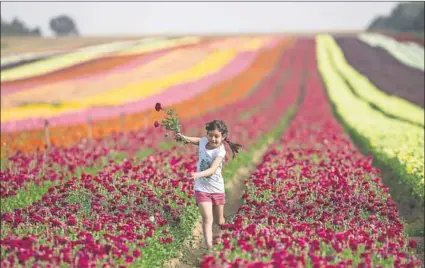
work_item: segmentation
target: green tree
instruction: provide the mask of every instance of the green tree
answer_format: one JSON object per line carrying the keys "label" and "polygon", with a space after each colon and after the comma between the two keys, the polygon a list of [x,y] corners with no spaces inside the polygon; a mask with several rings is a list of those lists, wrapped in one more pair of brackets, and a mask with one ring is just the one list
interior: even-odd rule
{"label": "green tree", "polygon": [[50,29],[55,32],[56,36],[66,36],[73,35],[78,36],[79,34],[78,30],[74,21],[72,18],[66,15],[62,15],[55,17],[50,20]]}

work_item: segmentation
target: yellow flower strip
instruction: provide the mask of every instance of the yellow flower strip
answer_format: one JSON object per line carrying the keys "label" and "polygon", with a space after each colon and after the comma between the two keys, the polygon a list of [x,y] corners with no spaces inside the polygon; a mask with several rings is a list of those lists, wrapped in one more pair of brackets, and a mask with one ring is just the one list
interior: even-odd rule
{"label": "yellow flower strip", "polygon": [[167,39],[148,44],[144,45],[139,45],[129,48],[125,49],[114,54],[114,56],[118,56],[133,55],[152,52],[159,50],[171,48],[189,44],[195,44],[201,41],[201,37],[181,37],[183,38],[171,39]]}
{"label": "yellow flower strip", "polygon": [[356,97],[351,91],[349,87],[342,77],[338,74],[337,67],[333,66],[332,62],[331,37],[326,35],[319,35],[317,38],[317,48],[318,66],[328,92],[330,99],[334,104],[336,108],[336,113],[340,115],[344,123],[365,145],[375,158],[384,163],[393,170],[399,177],[399,182],[412,187],[414,195],[422,199],[424,198],[424,132],[423,128],[395,119],[390,118],[372,108],[368,103]]}
{"label": "yellow flower strip", "polygon": [[379,89],[365,76],[364,76],[352,67],[346,60],[341,49],[336,42],[331,36],[328,36],[328,40],[327,44],[336,67],[348,81],[352,86],[356,93],[369,102],[372,103],[378,107],[383,111],[391,115],[408,120],[409,121],[424,126],[424,109],[404,99],[384,93],[383,91]]}
{"label": "yellow flower strip", "polygon": [[118,105],[127,102],[140,99],[153,94],[161,92],[171,86],[196,80],[211,73],[216,72],[225,65],[229,63],[237,54],[238,52],[234,50],[222,50],[211,54],[201,62],[189,69],[185,70],[157,79],[136,83],[132,83],[125,86],[110,90],[100,95],[86,98],[74,103],[69,103],[56,107],[37,107],[33,106],[25,107],[16,107],[2,110],[1,117],[1,121],[5,122],[33,117],[42,117],[55,116],[67,112],[72,112],[94,106],[109,106]]}

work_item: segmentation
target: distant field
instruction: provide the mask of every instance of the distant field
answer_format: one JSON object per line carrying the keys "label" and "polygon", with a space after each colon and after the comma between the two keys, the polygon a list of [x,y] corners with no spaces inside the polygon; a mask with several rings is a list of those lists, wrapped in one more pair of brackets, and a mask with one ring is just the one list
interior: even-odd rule
{"label": "distant field", "polygon": [[73,38],[75,37],[63,38],[49,38],[27,37],[2,37],[2,41],[1,52],[3,57],[19,53],[30,52],[36,52],[57,51],[55,50],[63,51],[67,51],[85,46],[93,45],[115,41],[140,39],[140,37],[81,37]]}

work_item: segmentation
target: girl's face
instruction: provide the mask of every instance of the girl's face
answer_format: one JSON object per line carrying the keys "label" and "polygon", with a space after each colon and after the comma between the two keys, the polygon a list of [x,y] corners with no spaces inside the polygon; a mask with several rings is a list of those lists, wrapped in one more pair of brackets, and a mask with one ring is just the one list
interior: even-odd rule
{"label": "girl's face", "polygon": [[225,138],[226,137],[222,135],[222,133],[217,129],[210,131],[207,132],[207,137],[209,142],[209,146],[213,148],[218,148],[222,143]]}

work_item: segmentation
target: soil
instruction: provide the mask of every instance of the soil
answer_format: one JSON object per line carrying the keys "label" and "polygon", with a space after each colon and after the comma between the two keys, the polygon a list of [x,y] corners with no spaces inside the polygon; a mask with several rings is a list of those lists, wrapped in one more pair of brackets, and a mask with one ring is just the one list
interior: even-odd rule
{"label": "soil", "polygon": [[418,245],[417,250],[418,253],[416,254],[419,259],[420,259],[422,263],[422,267],[424,267],[425,262],[424,251],[424,237],[416,236],[418,237],[410,237],[409,239],[415,240],[416,241]]}

